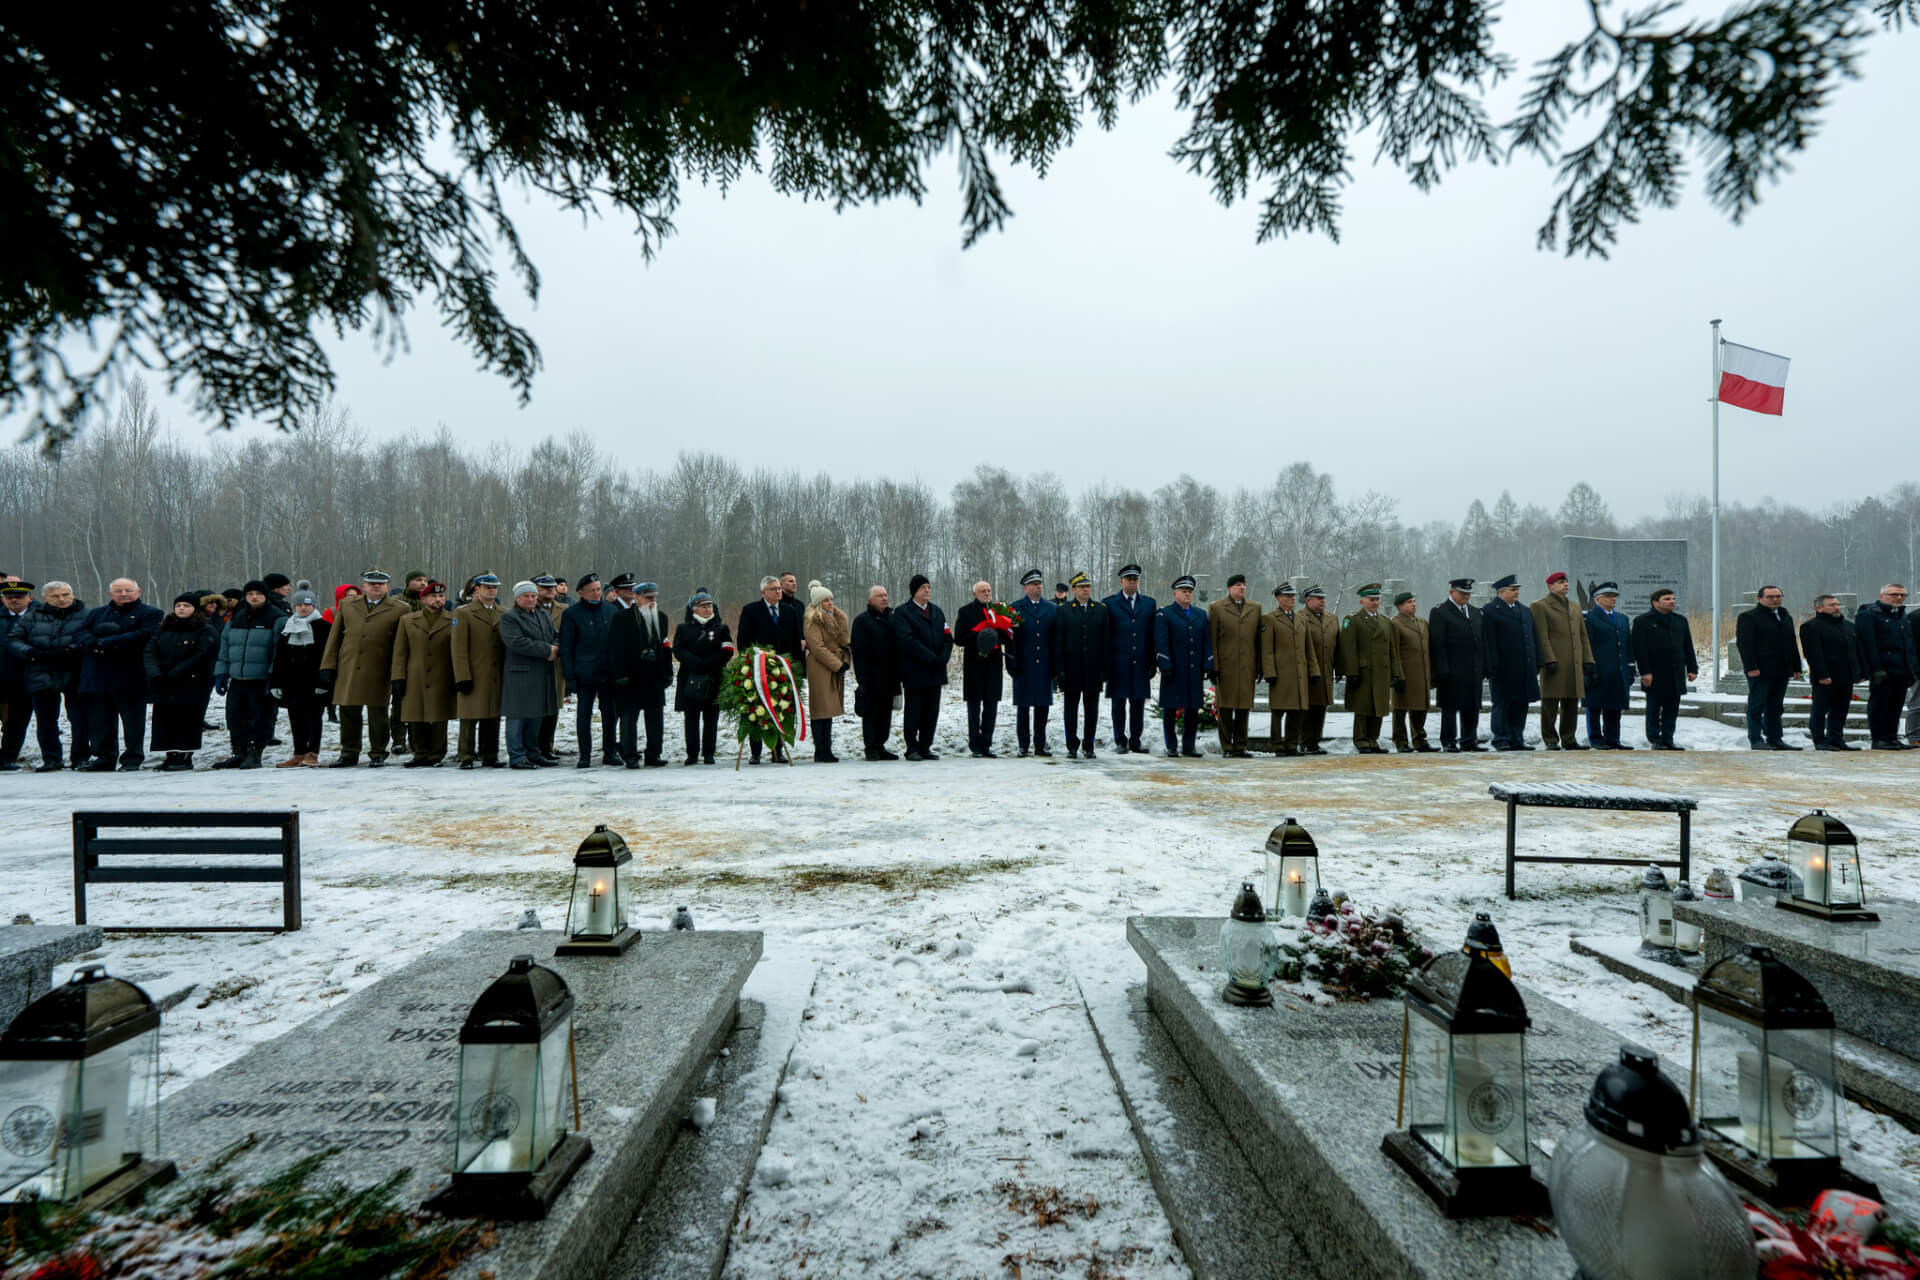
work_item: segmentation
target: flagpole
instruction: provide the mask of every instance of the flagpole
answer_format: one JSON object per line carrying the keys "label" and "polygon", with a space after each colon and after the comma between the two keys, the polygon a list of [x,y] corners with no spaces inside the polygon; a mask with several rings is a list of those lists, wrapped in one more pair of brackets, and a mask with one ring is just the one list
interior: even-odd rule
{"label": "flagpole", "polygon": [[1722,355],[1720,332],[1721,319],[1710,321],[1712,338],[1712,368],[1710,394],[1712,422],[1711,574],[1712,644],[1711,691],[1717,694],[1721,691],[1722,657],[1721,633],[1720,553],[1719,410],[1720,363]]}

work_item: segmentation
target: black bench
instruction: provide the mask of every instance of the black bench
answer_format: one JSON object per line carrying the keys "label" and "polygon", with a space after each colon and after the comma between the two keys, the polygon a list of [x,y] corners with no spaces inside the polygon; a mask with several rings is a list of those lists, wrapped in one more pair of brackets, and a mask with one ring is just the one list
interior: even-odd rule
{"label": "black bench", "polygon": [[[86,886],[115,883],[279,883],[282,887],[283,925],[135,926],[102,926],[110,931],[183,932],[297,931],[301,926],[298,810],[275,813],[216,811],[86,811],[73,813],[74,884],[76,924],[87,924]],[[201,862],[173,865],[103,865],[103,860],[122,855],[157,855],[186,858],[267,857],[276,860],[271,865],[236,865]],[[184,829],[196,833],[187,839],[147,835],[101,838],[102,829]],[[239,829],[272,827],[278,834],[268,837],[243,837],[204,834],[209,829]]]}
{"label": "black bench", "polygon": [[[1508,900],[1515,898],[1515,867],[1518,862],[1641,866],[1670,865],[1679,867],[1679,880],[1690,878],[1690,815],[1699,803],[1690,797],[1626,787],[1608,787],[1579,783],[1497,784],[1490,785],[1489,792],[1507,805],[1505,889]],[[1516,854],[1517,808],[1522,806],[1678,813],[1680,826],[1678,859],[1634,858],[1576,857]]]}

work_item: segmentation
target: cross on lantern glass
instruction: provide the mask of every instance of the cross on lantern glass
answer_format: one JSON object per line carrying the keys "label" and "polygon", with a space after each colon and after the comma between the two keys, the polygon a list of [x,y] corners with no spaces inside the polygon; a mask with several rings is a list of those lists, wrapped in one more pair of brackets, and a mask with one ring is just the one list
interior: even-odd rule
{"label": "cross on lantern glass", "polygon": [[604,824],[598,824],[574,855],[574,878],[566,925],[567,939],[555,949],[555,955],[622,955],[641,935],[627,923],[627,908],[632,896],[632,857],[626,841]]}
{"label": "cross on lantern glass", "polygon": [[1290,816],[1273,828],[1266,841],[1264,885],[1268,919],[1305,918],[1311,901],[1320,887],[1317,846],[1312,836]]}
{"label": "cross on lantern glass", "polygon": [[1800,875],[1800,885],[1794,892],[1781,895],[1777,900],[1779,907],[1835,921],[1878,921],[1878,914],[1866,909],[1857,839],[1844,822],[1820,809],[1797,820],[1788,831],[1789,853],[1787,861]]}
{"label": "cross on lantern glass", "polygon": [[32,1198],[71,1202],[96,1191],[119,1193],[106,1185],[171,1179],[173,1166],[144,1161],[158,1146],[158,1035],[160,1012],[145,992],[133,983],[109,976],[101,964],[80,967],[67,983],[39,998],[18,1014],[0,1039],[0,1202]]}
{"label": "cross on lantern glass", "polygon": [[573,996],[561,976],[524,955],[513,957],[506,972],[492,982],[473,1005],[459,1034],[456,1146],[451,1187],[429,1205],[450,1212],[488,1212],[510,1217],[537,1217],[591,1148],[574,1132],[579,1123],[572,1027]]}
{"label": "cross on lantern glass", "polygon": [[1397,1131],[1387,1135],[1382,1147],[1439,1205],[1448,1218],[1534,1212],[1545,1205],[1545,1190],[1531,1175],[1525,1040],[1530,1019],[1518,989],[1480,947],[1439,954],[1410,980],[1406,993]]}
{"label": "cross on lantern glass", "polygon": [[1858,1185],[1842,1176],[1839,1157],[1838,1100],[1834,1061],[1834,1015],[1811,983],[1762,945],[1754,944],[1709,966],[1696,985],[1690,1102],[1706,1141],[1708,1155],[1732,1180],[1780,1204],[1804,1200],[1824,1187]]}

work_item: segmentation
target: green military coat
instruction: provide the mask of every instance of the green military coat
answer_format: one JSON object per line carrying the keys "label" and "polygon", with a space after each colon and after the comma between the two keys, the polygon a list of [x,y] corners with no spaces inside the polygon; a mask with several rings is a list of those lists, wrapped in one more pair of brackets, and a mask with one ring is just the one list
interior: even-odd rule
{"label": "green military coat", "polygon": [[1310,619],[1302,609],[1289,615],[1277,609],[1262,616],[1259,637],[1260,671],[1269,684],[1269,709],[1279,711],[1295,711],[1307,709],[1313,686],[1310,677],[1320,675],[1324,686],[1328,673],[1318,664],[1318,648],[1310,640]]}
{"label": "green military coat", "polygon": [[1336,665],[1338,673],[1346,677],[1345,708],[1357,714],[1383,717],[1392,710],[1392,680],[1403,677],[1390,626],[1382,614],[1368,614],[1363,608],[1340,622]]}
{"label": "green military coat", "polygon": [[336,706],[385,706],[389,703],[392,655],[399,624],[412,613],[404,603],[390,595],[376,606],[361,597],[349,597],[338,606],[319,669],[334,672],[333,699]]}
{"label": "green military coat", "polygon": [[503,651],[499,635],[500,619],[505,609],[496,603],[491,609],[475,601],[453,611],[454,630],[450,642],[450,655],[455,683],[472,681],[472,692],[456,695],[456,714],[463,719],[491,719],[499,716]]}
{"label": "green military coat", "polygon": [[1259,643],[1261,616],[1258,606],[1249,600],[1236,603],[1228,597],[1212,602],[1208,609],[1208,622],[1216,681],[1216,706],[1221,709],[1252,709],[1256,684],[1260,674]]}
{"label": "green military coat", "polygon": [[[1577,699],[1585,696],[1584,667],[1595,662],[1584,618],[1571,596],[1563,599],[1550,593],[1530,605],[1535,627],[1541,698],[1546,699]],[[1545,665],[1557,662],[1557,669],[1549,676]]]}
{"label": "green military coat", "polygon": [[1336,650],[1340,629],[1340,621],[1329,612],[1323,611],[1317,615],[1303,608],[1298,615],[1307,630],[1311,658],[1323,678],[1319,683],[1310,685],[1308,708],[1329,707],[1333,700],[1333,679],[1336,672]]}
{"label": "green military coat", "polygon": [[1404,616],[1396,609],[1389,621],[1394,648],[1394,654],[1404,681],[1404,688],[1393,695],[1392,708],[1397,711],[1426,711],[1430,709],[1429,694],[1433,684],[1429,640],[1429,623],[1418,616]]}

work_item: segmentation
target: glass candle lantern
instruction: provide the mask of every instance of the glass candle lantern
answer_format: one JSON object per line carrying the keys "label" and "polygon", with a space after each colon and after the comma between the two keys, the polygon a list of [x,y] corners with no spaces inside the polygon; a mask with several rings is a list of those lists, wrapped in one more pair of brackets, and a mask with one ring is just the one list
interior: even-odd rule
{"label": "glass candle lantern", "polygon": [[1784,894],[1777,900],[1780,907],[1835,921],[1875,921],[1880,917],[1865,908],[1858,844],[1851,830],[1843,822],[1819,809],[1797,820],[1788,831],[1788,863],[1798,872],[1800,883],[1791,894]]}
{"label": "glass candle lantern", "polygon": [[1662,958],[1672,958],[1675,952],[1674,921],[1672,906],[1673,898],[1671,887],[1660,866],[1648,866],[1640,881],[1639,898],[1641,941],[1640,954]]}
{"label": "glass candle lantern", "polygon": [[108,975],[103,965],[82,966],[67,983],[27,1005],[0,1038],[0,1200],[111,1201],[139,1187],[172,1179],[173,1165],[145,1158],[158,1147],[158,1010],[141,987]]}
{"label": "glass candle lantern", "polygon": [[632,894],[632,856],[624,839],[601,823],[581,844],[574,857],[574,878],[566,925],[567,940],[555,949],[555,955],[622,955],[641,935],[628,924],[627,913]]}
{"label": "glass candle lantern", "polygon": [[1760,859],[1740,872],[1734,886],[1740,901],[1765,900],[1802,892],[1803,886],[1797,873],[1774,852],[1765,852]]}
{"label": "glass candle lantern", "polygon": [[1645,1049],[1623,1046],[1617,1063],[1601,1070],[1585,1105],[1583,1118],[1568,1127],[1554,1148],[1548,1184],[1555,1225],[1585,1280],[1638,1280],[1642,1277],[1682,1275],[1703,1280],[1751,1280],[1756,1270],[1752,1228],[1738,1196],[1703,1155],[1703,1143],[1681,1090],[1660,1073],[1656,1057]]}
{"label": "glass candle lantern", "polygon": [[1478,912],[1468,928],[1463,950],[1468,954],[1482,956],[1509,978],[1513,976],[1510,961],[1505,954],[1497,929],[1487,912]]}
{"label": "glass candle lantern", "polygon": [[1272,829],[1265,845],[1265,898],[1269,918],[1305,918],[1310,903],[1320,888],[1317,845],[1309,833],[1291,817]]}
{"label": "glass candle lantern", "polygon": [[460,1032],[455,1146],[452,1185],[428,1205],[443,1212],[538,1218],[591,1149],[579,1135],[572,1025],[573,996],[561,976],[522,954],[511,959],[507,972],[492,982],[473,1005]]}
{"label": "glass candle lantern", "polygon": [[1714,868],[1709,873],[1703,885],[1703,895],[1706,900],[1730,901],[1735,899],[1735,886],[1732,878],[1723,868]]}
{"label": "glass candle lantern", "polygon": [[1530,1020],[1516,986],[1487,956],[1463,949],[1438,955],[1409,982],[1405,1003],[1398,1130],[1386,1136],[1382,1148],[1452,1217],[1528,1214],[1544,1208],[1544,1189],[1531,1177],[1525,1039]]}
{"label": "glass candle lantern", "polygon": [[1838,1113],[1839,1094],[1833,1057],[1834,1017],[1814,986],[1762,945],[1752,944],[1710,966],[1696,985],[1692,1061],[1692,1104],[1712,1159],[1732,1180],[1777,1204],[1799,1203],[1826,1186],[1859,1186],[1842,1175],[1839,1156]]}
{"label": "glass candle lantern", "polygon": [[[1675,948],[1682,957],[1697,956],[1701,953],[1703,931],[1701,926],[1687,923],[1675,915],[1673,923]],[[1673,904],[1694,903],[1700,901],[1687,880],[1681,880],[1675,883],[1671,900]]]}
{"label": "glass candle lantern", "polygon": [[1220,932],[1220,957],[1229,979],[1220,993],[1227,1003],[1244,1007],[1267,1007],[1274,1003],[1268,980],[1272,975],[1277,945],[1272,931],[1266,922],[1259,898],[1251,883],[1243,883],[1229,919],[1222,924]]}

